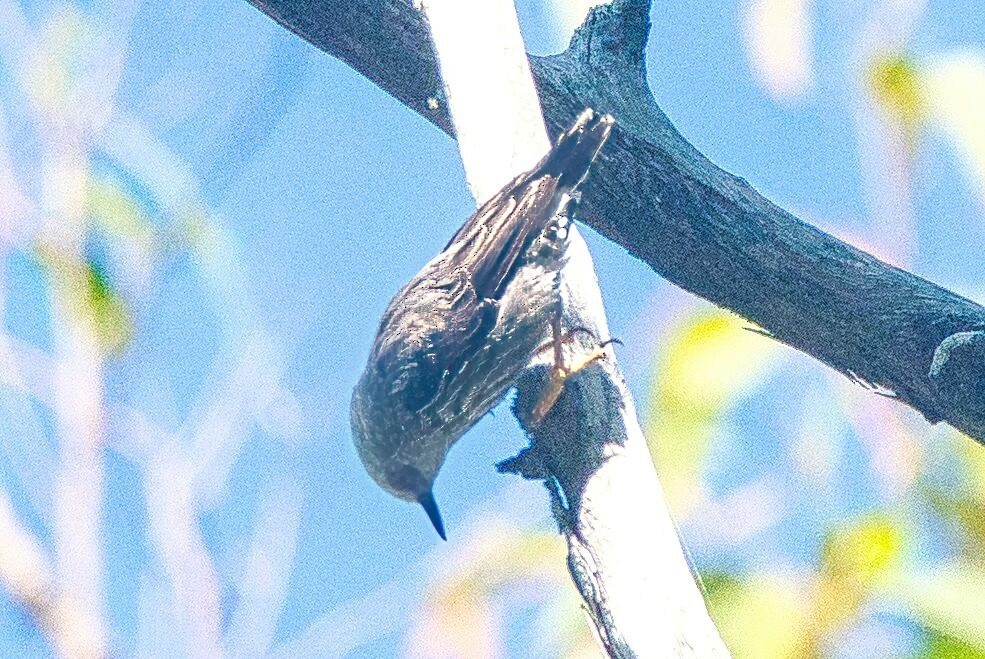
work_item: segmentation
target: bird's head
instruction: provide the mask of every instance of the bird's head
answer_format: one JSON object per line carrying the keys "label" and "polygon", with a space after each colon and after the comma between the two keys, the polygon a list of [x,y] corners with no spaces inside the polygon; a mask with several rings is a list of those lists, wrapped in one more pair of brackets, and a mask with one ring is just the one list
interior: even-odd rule
{"label": "bird's head", "polygon": [[366,393],[363,378],[354,390],[350,410],[354,442],[359,456],[366,470],[376,483],[395,497],[420,504],[440,537],[444,540],[446,536],[442,519],[433,495],[433,484],[445,454],[435,455],[429,452],[400,450],[401,445],[399,438],[407,429],[393,426],[387,419],[393,418],[378,404],[380,398]]}

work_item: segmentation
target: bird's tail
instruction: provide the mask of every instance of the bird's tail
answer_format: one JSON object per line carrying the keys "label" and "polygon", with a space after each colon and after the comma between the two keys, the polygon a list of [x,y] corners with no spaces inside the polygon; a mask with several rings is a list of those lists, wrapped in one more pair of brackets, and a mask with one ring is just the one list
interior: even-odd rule
{"label": "bird's tail", "polygon": [[611,115],[598,113],[591,109],[586,109],[577,119],[573,126],[562,134],[553,148],[535,170],[532,178],[537,178],[546,174],[558,177],[558,189],[573,190],[584,180],[596,156],[608,138],[615,122]]}

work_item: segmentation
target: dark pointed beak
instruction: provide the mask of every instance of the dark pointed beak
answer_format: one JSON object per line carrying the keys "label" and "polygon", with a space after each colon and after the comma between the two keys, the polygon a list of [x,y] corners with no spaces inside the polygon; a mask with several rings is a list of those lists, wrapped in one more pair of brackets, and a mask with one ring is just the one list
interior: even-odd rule
{"label": "dark pointed beak", "polygon": [[447,540],[443,522],[432,491],[429,490],[419,496],[418,501],[423,508],[438,534],[442,540]]}

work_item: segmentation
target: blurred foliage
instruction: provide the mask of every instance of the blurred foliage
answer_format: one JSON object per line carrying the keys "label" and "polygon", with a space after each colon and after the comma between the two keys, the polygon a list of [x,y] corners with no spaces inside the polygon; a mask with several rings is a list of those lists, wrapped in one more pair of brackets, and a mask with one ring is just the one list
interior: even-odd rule
{"label": "blurred foliage", "polygon": [[102,262],[94,257],[87,257],[81,260],[70,257],[52,247],[42,244],[35,249],[35,256],[43,271],[47,273],[54,292],[61,300],[64,308],[92,331],[104,353],[111,357],[120,355],[130,342],[133,331],[133,319],[126,303],[111,281]]}
{"label": "blurred foliage", "polygon": [[905,573],[887,592],[911,613],[919,624],[938,635],[942,635],[978,652],[985,652],[985,598],[981,597],[985,590],[985,569],[958,559],[930,569],[915,570]]}
{"label": "blurred foliage", "polygon": [[647,430],[651,452],[660,474],[662,484],[674,510],[685,516],[692,504],[712,439],[728,411],[767,377],[782,353],[779,344],[755,331],[751,324],[724,310],[710,309],[694,313],[684,318],[662,341],[649,398],[649,422]]}
{"label": "blurred foliage", "polygon": [[953,457],[956,463],[954,469],[959,477],[949,482],[925,482],[923,494],[935,512],[958,529],[958,550],[962,558],[985,568],[985,518],[985,453],[977,443],[969,439],[956,437],[958,448]]}
{"label": "blurred foliage", "polygon": [[808,621],[808,594],[799,580],[791,575],[760,573],[737,575],[725,573],[708,573],[703,576],[710,612],[727,646],[737,659],[745,657],[800,657],[803,646],[803,631]]}
{"label": "blurred foliage", "polygon": [[115,355],[123,351],[129,341],[132,331],[132,324],[130,315],[126,305],[122,298],[112,286],[103,265],[94,259],[87,259],[84,266],[84,274],[85,282],[82,297],[83,304],[96,327],[96,333],[105,352]]}
{"label": "blurred foliage", "polygon": [[869,85],[878,103],[902,129],[911,144],[917,139],[917,134],[926,116],[925,100],[918,70],[912,58],[904,53],[892,53],[878,59],[872,63],[869,72]]}
{"label": "blurred foliage", "polygon": [[[58,656],[105,656],[134,653],[152,656],[235,654],[237,642],[259,656],[268,654],[296,551],[300,498],[285,467],[272,458],[263,463],[264,478],[277,490],[249,511],[250,501],[236,501],[235,523],[242,528],[243,578],[216,568],[214,534],[199,523],[227,494],[233,466],[257,437],[294,438],[300,425],[297,400],[281,379],[276,343],[255,311],[254,297],[231,241],[199,190],[200,179],[184,158],[126,97],[119,84],[138,68],[144,42],[130,34],[140,3],[24,3],[0,2],[0,238],[8,263],[30,261],[31,292],[44,297],[40,306],[25,305],[15,276],[9,301],[5,274],[0,299],[5,312],[23,304],[31,320],[3,338],[5,382],[0,402],[5,439],[3,467],[16,509],[5,510],[4,528],[15,527],[24,515],[23,536],[39,540],[5,552],[4,567],[27,561],[34,573],[27,589],[3,578],[9,595],[0,604],[6,620],[22,616],[25,630],[2,630],[4,648],[23,642],[19,657],[44,640]],[[152,287],[173,273],[159,266],[178,249],[193,251],[192,265],[206,291],[198,306],[236,324],[229,338],[256,337],[255,342],[219,343],[235,361],[202,364],[204,379],[180,393],[191,398],[187,417],[165,403],[170,423],[158,426],[153,403],[129,407],[130,393],[158,401],[170,397],[169,371],[123,359],[143,321],[163,322]],[[172,119],[180,116],[172,94],[162,101]],[[220,591],[230,592],[228,611],[219,611]],[[117,569],[131,581],[123,590],[116,586]],[[127,621],[118,630],[115,613],[126,610]]]}
{"label": "blurred foliage", "polygon": [[924,656],[928,659],[985,659],[985,651],[967,644],[948,636],[929,630]]}
{"label": "blurred foliage", "polygon": [[982,118],[985,107],[985,53],[977,49],[943,53],[936,57],[919,60],[908,52],[892,52],[878,57],[869,65],[866,83],[876,105],[887,117],[891,125],[899,129],[911,151],[917,148],[924,133],[933,125],[948,139],[959,156],[983,200],[985,200],[985,123]]}
{"label": "blurred foliage", "polygon": [[981,50],[965,50],[946,54],[933,60],[928,66],[923,81],[924,95],[930,108],[935,123],[948,139],[963,162],[969,176],[976,186],[981,199],[985,205],[985,122],[981,119],[985,111],[985,53]]}
{"label": "blurred foliage", "polygon": [[50,115],[55,108],[67,113],[72,111],[66,104],[80,80],[79,70],[86,57],[86,42],[89,35],[84,15],[74,7],[66,6],[47,21],[34,54],[34,60],[27,68],[30,74],[27,92],[39,113]]}
{"label": "blurred foliage", "polygon": [[814,83],[814,53],[811,23],[812,3],[808,0],[747,0],[743,5],[742,37],[749,65],[754,76],[770,97],[782,104],[802,100]]}
{"label": "blurred foliage", "polygon": [[869,597],[879,585],[883,583],[892,569],[898,567],[904,544],[904,532],[899,521],[892,519],[881,511],[856,520],[849,520],[841,523],[829,533],[822,548],[821,557],[815,574],[811,600],[812,614],[807,628],[808,646],[812,652],[821,647],[827,637],[860,616]]}
{"label": "blurred foliage", "polygon": [[600,657],[600,651],[586,624],[579,597],[567,574],[564,543],[556,534],[540,532],[520,533],[496,526],[489,525],[472,533],[455,563],[422,599],[423,606],[408,639],[407,656],[480,657],[502,656],[506,638],[502,624],[515,612],[537,607],[540,613],[525,631],[530,640],[524,644],[534,656],[585,657]]}
{"label": "blurred foliage", "polygon": [[114,177],[107,176],[90,180],[87,197],[88,211],[96,226],[109,236],[128,244],[137,246],[148,253],[153,248],[155,240],[155,232],[139,199],[128,189]]}

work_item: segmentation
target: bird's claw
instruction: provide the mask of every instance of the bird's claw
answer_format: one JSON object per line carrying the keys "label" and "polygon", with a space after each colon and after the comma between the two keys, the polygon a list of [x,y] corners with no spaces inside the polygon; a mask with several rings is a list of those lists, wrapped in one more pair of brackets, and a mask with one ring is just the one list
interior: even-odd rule
{"label": "bird's claw", "polygon": [[592,364],[606,357],[605,346],[614,341],[609,340],[601,346],[569,367],[555,364],[550,373],[547,389],[540,397],[531,414],[533,425],[538,426],[542,423],[559,398],[564,389],[565,382],[572,377]]}
{"label": "bird's claw", "polygon": [[[534,426],[539,426],[544,420],[559,398],[564,389],[565,381],[594,363],[606,357],[605,348],[611,344],[621,344],[620,340],[611,338],[604,341],[600,341],[594,331],[585,327],[574,327],[562,333],[559,321],[554,321],[552,325],[553,337],[538,350],[538,354],[548,349],[554,349],[554,363],[550,371],[549,380],[546,391],[540,397],[531,414],[531,420]],[[572,341],[578,333],[585,333],[598,341],[598,345],[592,352],[570,365],[565,365],[562,347],[564,343]]]}

